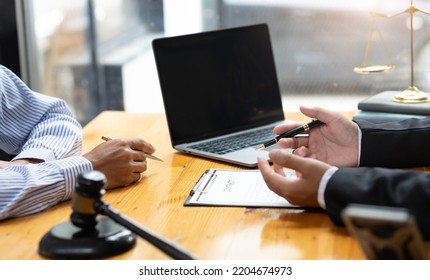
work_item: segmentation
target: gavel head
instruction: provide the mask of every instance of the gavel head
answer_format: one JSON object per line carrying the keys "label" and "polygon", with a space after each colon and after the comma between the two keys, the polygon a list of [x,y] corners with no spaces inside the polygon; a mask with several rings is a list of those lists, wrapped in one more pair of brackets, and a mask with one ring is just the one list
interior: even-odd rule
{"label": "gavel head", "polygon": [[72,196],[72,207],[71,222],[76,226],[85,229],[91,229],[95,228],[97,221],[97,213],[93,205],[104,195],[105,191],[104,187],[105,187],[107,180],[104,174],[98,171],[89,171],[79,175],[77,185],[74,192]]}

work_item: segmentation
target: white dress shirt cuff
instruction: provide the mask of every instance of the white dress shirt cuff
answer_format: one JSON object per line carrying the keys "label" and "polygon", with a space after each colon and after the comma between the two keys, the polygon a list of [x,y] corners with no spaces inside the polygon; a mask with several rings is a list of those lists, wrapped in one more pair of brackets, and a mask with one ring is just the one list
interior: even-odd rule
{"label": "white dress shirt cuff", "polygon": [[319,204],[322,209],[326,209],[325,201],[324,196],[325,190],[327,186],[327,184],[332,175],[338,170],[338,167],[332,166],[326,171],[321,179],[319,186],[317,198]]}
{"label": "white dress shirt cuff", "polygon": [[16,156],[13,160],[24,159],[37,159],[46,162],[48,162],[56,159],[54,154],[52,150],[40,148],[31,148],[23,151]]}
{"label": "white dress shirt cuff", "polygon": [[357,166],[360,166],[361,150],[361,144],[362,136],[362,132],[360,128],[358,128],[358,161]]}

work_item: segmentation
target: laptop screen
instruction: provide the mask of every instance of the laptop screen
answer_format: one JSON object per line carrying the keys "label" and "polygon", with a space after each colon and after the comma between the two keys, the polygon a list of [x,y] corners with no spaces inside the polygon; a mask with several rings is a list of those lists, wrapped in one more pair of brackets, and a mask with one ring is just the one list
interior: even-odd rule
{"label": "laptop screen", "polygon": [[266,24],[248,26],[173,37],[160,38],[153,41],[153,47],[170,135],[173,145],[200,140],[242,130],[256,127],[284,119],[283,110],[268,28]]}

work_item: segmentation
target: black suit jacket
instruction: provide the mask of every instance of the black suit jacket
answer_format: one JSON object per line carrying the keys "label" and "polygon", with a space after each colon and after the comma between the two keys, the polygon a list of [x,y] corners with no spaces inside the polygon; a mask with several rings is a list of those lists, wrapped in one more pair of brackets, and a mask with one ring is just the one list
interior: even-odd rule
{"label": "black suit jacket", "polygon": [[423,166],[430,166],[430,118],[424,119],[409,119],[401,122],[381,124],[373,124],[363,121],[357,122],[362,131],[361,155],[359,168],[340,168],[329,181],[324,196],[328,215],[337,224],[342,224],[341,211],[350,203],[357,203],[408,208],[415,218],[424,238],[430,240],[430,174],[409,170],[393,169]]}

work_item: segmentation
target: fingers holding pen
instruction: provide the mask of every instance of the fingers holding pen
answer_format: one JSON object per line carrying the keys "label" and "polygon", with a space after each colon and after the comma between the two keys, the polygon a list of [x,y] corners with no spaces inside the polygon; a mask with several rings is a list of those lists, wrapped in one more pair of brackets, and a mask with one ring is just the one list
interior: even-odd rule
{"label": "fingers holding pen", "polygon": [[153,156],[148,153],[152,153],[156,150],[152,145],[142,139],[126,139],[122,138],[116,139],[106,137],[102,138],[107,142],[102,143],[83,156],[91,162],[94,170],[98,170],[104,173],[108,180],[108,188],[111,188],[128,185],[137,181],[141,178],[141,174],[147,170],[147,158]]}
{"label": "fingers holding pen", "polygon": [[130,148],[136,151],[142,151],[146,153],[150,154],[154,153],[156,149],[155,148],[153,145],[148,142],[140,138],[129,139],[129,144]]}
{"label": "fingers holding pen", "polygon": [[148,142],[140,138],[124,139],[114,139],[109,137],[103,136],[102,135],[102,139],[106,141],[110,141],[115,140],[119,145],[127,147],[132,150],[135,151],[137,155],[144,156],[145,158],[146,159],[140,159],[140,161],[146,160],[147,157],[148,158],[159,161],[163,161],[163,160],[152,154],[156,151],[155,150],[154,146]]}
{"label": "fingers holding pen", "polygon": [[286,122],[276,126],[273,130],[274,134],[278,135],[290,130],[301,126],[305,123],[300,122],[290,121],[286,121]]}
{"label": "fingers holding pen", "polygon": [[296,149],[303,146],[308,146],[309,142],[309,138],[307,137],[292,137],[290,138],[285,138],[279,139],[278,143],[277,141],[278,146],[285,149],[289,148],[294,149]]}
{"label": "fingers holding pen", "polygon": [[308,149],[309,141],[309,137],[293,137],[291,138],[283,138],[279,140],[277,144],[280,148],[287,149],[293,149],[292,152],[295,156],[296,155],[303,157],[311,157],[311,152],[309,148]]}
{"label": "fingers holding pen", "polygon": [[324,122],[316,119],[312,119],[312,121],[301,125],[295,122],[293,123],[291,122],[277,126],[274,130],[274,133],[279,135],[276,137],[278,145],[282,148],[291,148],[295,149],[302,146],[309,146],[309,141],[310,133],[314,133],[311,131],[317,131],[320,126],[324,125]]}

